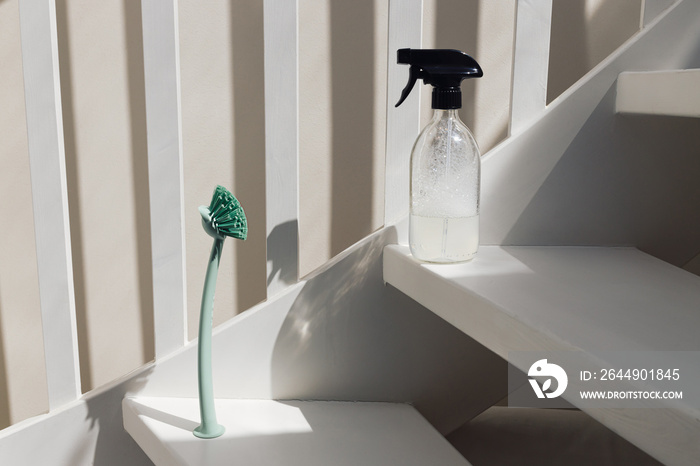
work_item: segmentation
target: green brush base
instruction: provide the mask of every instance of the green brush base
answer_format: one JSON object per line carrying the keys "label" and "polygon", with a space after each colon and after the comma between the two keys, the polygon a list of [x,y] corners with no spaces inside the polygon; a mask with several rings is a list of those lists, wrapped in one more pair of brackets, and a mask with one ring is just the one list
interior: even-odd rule
{"label": "green brush base", "polygon": [[204,439],[210,439],[220,437],[225,431],[225,427],[216,423],[215,425],[211,426],[211,425],[207,426],[201,425],[194,429],[193,433],[196,437]]}

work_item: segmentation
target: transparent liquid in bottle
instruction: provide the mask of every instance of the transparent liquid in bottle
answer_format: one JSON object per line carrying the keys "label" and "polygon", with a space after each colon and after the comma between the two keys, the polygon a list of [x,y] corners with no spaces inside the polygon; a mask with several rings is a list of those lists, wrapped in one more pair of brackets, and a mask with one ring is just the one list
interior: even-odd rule
{"label": "transparent liquid in bottle", "polygon": [[409,223],[409,241],[411,252],[415,258],[423,261],[444,263],[468,261],[476,254],[479,242],[479,199],[480,165],[478,146],[466,126],[460,121],[456,110],[436,110],[432,121],[423,131],[416,142],[411,157],[411,199]]}
{"label": "transparent liquid in bottle", "polygon": [[411,215],[410,220],[410,227],[411,249],[414,256],[422,260],[433,262],[458,262],[467,261],[473,258],[477,251],[479,242],[479,216],[465,217],[427,217]]}

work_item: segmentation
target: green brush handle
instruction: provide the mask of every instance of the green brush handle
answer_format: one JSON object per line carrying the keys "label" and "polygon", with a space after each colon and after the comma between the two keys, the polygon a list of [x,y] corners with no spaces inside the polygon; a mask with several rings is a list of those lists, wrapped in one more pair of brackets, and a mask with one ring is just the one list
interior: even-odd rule
{"label": "green brush handle", "polygon": [[219,266],[224,240],[215,237],[210,256],[204,286],[200,314],[198,348],[198,378],[201,425],[194,430],[194,435],[200,438],[215,438],[220,436],[224,433],[225,427],[217,423],[214,401],[212,371],[212,341],[213,309],[214,297]]}

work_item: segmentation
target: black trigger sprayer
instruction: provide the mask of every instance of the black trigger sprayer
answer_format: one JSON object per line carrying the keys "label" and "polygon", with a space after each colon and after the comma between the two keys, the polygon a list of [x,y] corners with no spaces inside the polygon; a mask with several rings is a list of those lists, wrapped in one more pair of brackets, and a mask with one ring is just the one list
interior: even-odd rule
{"label": "black trigger sprayer", "polygon": [[461,81],[468,78],[479,78],[483,76],[483,72],[478,63],[470,56],[458,50],[446,49],[407,49],[398,49],[398,64],[410,64],[409,75],[409,80],[401,95],[397,108],[407,98],[418,79],[422,79],[425,84],[433,85],[432,108],[437,109],[461,109]]}
{"label": "black trigger sprayer", "polygon": [[416,259],[429,262],[450,263],[467,261],[473,258],[478,249],[479,235],[480,153],[473,135],[460,119],[457,111],[461,106],[461,83],[464,79],[483,77],[483,72],[476,60],[461,51],[449,49],[399,49],[397,55],[398,63],[410,65],[408,82],[396,107],[405,101],[419,78],[433,86],[432,97],[433,119],[422,131],[415,142],[411,155],[411,168],[409,226],[409,243],[412,254]]}

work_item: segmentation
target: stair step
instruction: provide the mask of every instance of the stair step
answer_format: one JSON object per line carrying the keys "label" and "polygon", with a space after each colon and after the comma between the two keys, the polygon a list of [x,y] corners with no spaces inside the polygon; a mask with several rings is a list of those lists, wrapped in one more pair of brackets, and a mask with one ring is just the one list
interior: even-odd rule
{"label": "stair step", "polygon": [[617,84],[616,109],[617,113],[693,117],[700,118],[700,69],[649,71],[641,72],[624,72],[619,75]]}
{"label": "stair step", "polygon": [[156,465],[274,465],[283,464],[288,466],[413,465],[433,464],[463,466],[469,464],[414,408],[406,404],[388,403],[310,401],[236,400],[215,400],[218,422],[226,427],[226,431],[220,438],[204,440],[196,438],[191,432],[199,423],[198,399],[133,397],[122,400],[124,427]]}
{"label": "stair step", "polygon": [[[461,264],[424,264],[413,260],[407,245],[391,245],[384,248],[384,280],[505,359],[513,351],[574,351],[584,355],[593,372],[614,367],[612,362],[600,358],[601,351],[616,352],[658,351],[661,358],[657,366],[677,367],[679,354],[669,351],[682,351],[686,385],[700,385],[700,335],[700,278],[632,248],[576,247],[514,247],[482,246],[474,260]],[[688,459],[700,457],[700,411],[688,400],[664,400],[669,409],[581,408],[619,434],[662,461],[684,464]],[[563,397],[575,404],[564,392]],[[529,367],[518,367],[526,373]],[[570,382],[577,374],[569,374]]]}

